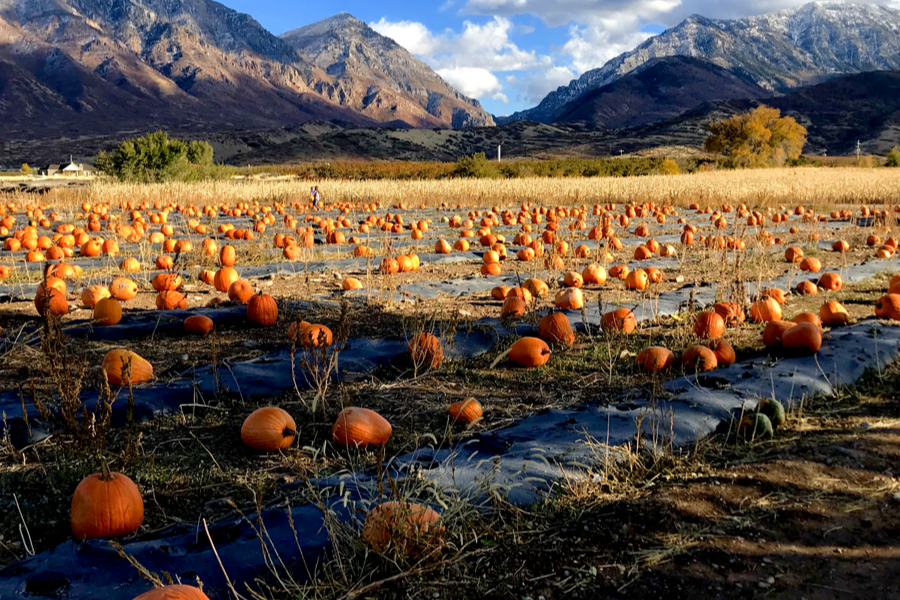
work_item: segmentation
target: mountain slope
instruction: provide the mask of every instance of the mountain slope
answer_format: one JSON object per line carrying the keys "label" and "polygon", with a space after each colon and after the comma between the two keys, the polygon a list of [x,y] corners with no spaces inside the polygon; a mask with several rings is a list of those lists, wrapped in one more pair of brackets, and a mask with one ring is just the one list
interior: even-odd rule
{"label": "mountain slope", "polygon": [[639,45],[635,50],[616,57],[600,68],[586,72],[578,79],[552,92],[536,107],[498,120],[499,124],[520,119],[548,122],[562,106],[589,91],[606,85],[651,59],[678,55],[704,58],[722,67],[748,77],[762,87],[782,92],[829,76],[900,68],[900,12],[883,6],[842,3],[811,3],[795,9],[736,20],[714,20],[695,15]]}
{"label": "mountain slope", "polygon": [[[381,108],[363,106],[373,82],[359,78],[335,77],[300,55],[291,45],[266,30],[253,19],[210,0],[0,0],[0,114],[5,136],[22,139],[34,136],[131,133],[164,127],[175,132],[282,127],[320,120],[363,126],[444,127],[486,123],[481,107],[457,99],[442,112],[429,113],[417,94],[406,91],[401,82],[375,99]],[[379,74],[381,87],[391,84],[390,74]],[[449,99],[456,93],[448,86],[443,92]]]}
{"label": "mountain slope", "polygon": [[376,32],[363,22],[346,13],[341,13],[328,19],[285,33],[281,38],[295,49],[298,54],[333,77],[347,88],[365,92],[352,100],[356,109],[365,114],[377,114],[386,106],[398,103],[397,97],[412,102],[433,118],[446,122],[448,118],[453,127],[493,125],[492,117],[483,110],[479,102],[461,95],[431,69],[394,41]]}
{"label": "mountain slope", "polygon": [[561,123],[581,121],[609,129],[636,127],[673,118],[706,102],[724,99],[759,99],[772,97],[772,93],[710,62],[695,58],[678,56],[650,60],[623,77],[603,87],[588,92],[560,108],[552,117],[552,122]]}

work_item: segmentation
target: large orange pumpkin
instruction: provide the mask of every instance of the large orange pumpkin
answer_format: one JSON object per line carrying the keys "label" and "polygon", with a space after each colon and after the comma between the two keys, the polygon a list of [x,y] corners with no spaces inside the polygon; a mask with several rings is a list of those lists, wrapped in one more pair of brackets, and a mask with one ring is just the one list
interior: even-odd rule
{"label": "large orange pumpkin", "polygon": [[742,307],[738,304],[734,302],[718,302],[713,305],[713,310],[721,316],[727,326],[734,326],[739,323],[743,323],[745,319],[745,313]]}
{"label": "large orange pumpkin", "polygon": [[579,288],[565,288],[559,291],[555,296],[554,303],[557,308],[564,309],[569,309],[580,310],[584,305],[584,300],[582,292]]}
{"label": "large orange pumpkin", "polygon": [[233,283],[239,279],[239,274],[234,268],[225,266],[219,269],[215,274],[213,282],[215,288],[220,292],[227,293],[232,283]]}
{"label": "large orange pumpkin", "polygon": [[[136,385],[150,380],[153,376],[153,368],[151,364],[134,352],[122,349],[110,350],[104,357],[100,366],[110,384],[119,385],[131,383]],[[125,364],[130,361],[130,378],[126,372]]]}
{"label": "large orange pumpkin", "polygon": [[252,322],[262,326],[272,326],[277,322],[278,314],[278,307],[274,298],[267,294],[260,294],[252,296],[247,304],[247,318]]}
{"label": "large orange pumpkin", "polygon": [[601,326],[604,330],[613,331],[620,331],[629,334],[635,330],[636,326],[636,319],[633,312],[629,309],[625,308],[619,308],[603,315]]}
{"label": "large orange pumpkin", "polygon": [[719,338],[708,343],[707,345],[715,354],[717,361],[717,365],[730,365],[734,363],[736,359],[736,354],[731,344],[724,339]]}
{"label": "large orange pumpkin", "polygon": [[849,314],[845,307],[840,303],[836,301],[832,301],[824,303],[820,308],[819,315],[823,325],[830,326],[846,325],[849,321]]}
{"label": "large orange pumpkin", "polygon": [[84,305],[93,309],[99,301],[105,298],[110,298],[110,293],[107,287],[99,285],[93,285],[85,288],[82,292],[81,298]]}
{"label": "large orange pumpkin", "polygon": [[691,347],[684,351],[681,357],[682,363],[687,367],[699,371],[709,371],[714,369],[718,366],[718,362],[715,353],[707,347],[698,345]]}
{"label": "large orange pumpkin", "polygon": [[111,472],[104,466],[103,473],[93,474],[82,480],[76,488],[72,498],[70,523],[72,531],[76,539],[83,540],[122,536],[136,531],[143,522],[144,506],[140,492],[134,482],[124,474]]}
{"label": "large orange pumpkin", "polygon": [[199,589],[195,587],[181,584],[171,584],[146,592],[134,598],[133,600],[209,600],[208,596]]}
{"label": "large orange pumpkin", "polygon": [[533,337],[523,337],[512,344],[508,355],[510,360],[516,364],[528,368],[543,366],[549,360],[551,353],[549,346],[543,340]]}
{"label": "large orange pumpkin", "polygon": [[233,267],[236,262],[236,251],[234,247],[230,245],[226,245],[221,248],[219,255],[219,264],[224,267]]}
{"label": "large orange pumpkin", "polygon": [[68,311],[68,304],[65,294],[55,287],[50,287],[48,292],[40,285],[34,299],[34,305],[39,315],[43,316],[47,313],[53,316],[60,316],[65,315]]}
{"label": "large orange pumpkin", "polygon": [[885,318],[895,320],[900,320],[900,294],[890,293],[884,296],[883,296],[877,301],[874,312],[880,318]]}
{"label": "large orange pumpkin", "polygon": [[444,527],[440,525],[440,515],[431,508],[410,502],[387,501],[375,506],[367,515],[363,530],[363,537],[366,542],[376,553],[383,554],[392,550],[398,554],[414,557],[439,550],[443,544]]}
{"label": "large orange pumpkin", "polygon": [[625,279],[625,285],[626,289],[633,290],[642,291],[646,289],[649,283],[649,276],[645,270],[641,269],[636,269],[636,270],[629,272]]}
{"label": "large orange pumpkin", "polygon": [[118,324],[121,320],[122,316],[122,308],[120,303],[115,298],[104,298],[97,302],[94,308],[93,318],[97,325],[104,326],[110,326]]}
{"label": "large orange pumpkin", "polygon": [[751,306],[751,315],[754,321],[759,323],[780,320],[782,316],[782,310],[780,304],[774,299],[769,297],[756,301]]}
{"label": "large orange pumpkin", "polygon": [[674,362],[674,354],[666,348],[662,347],[650,347],[643,350],[637,355],[636,360],[638,367],[647,372],[657,372],[669,368]]}
{"label": "large orange pumpkin", "polygon": [[785,349],[806,349],[814,353],[818,351],[822,344],[822,332],[820,328],[813,323],[806,322],[797,324],[786,331],[782,337],[782,344]]}
{"label": "large orange pumpkin", "polygon": [[829,272],[830,273],[825,273],[819,278],[818,286],[826,290],[833,291],[839,291],[842,287],[843,284],[841,275],[839,273]]}
{"label": "large orange pumpkin", "polygon": [[721,337],[725,332],[725,322],[721,315],[714,311],[706,311],[698,314],[695,321],[694,328],[695,335],[702,339],[715,339]]}
{"label": "large orange pumpkin", "polygon": [[181,276],[176,273],[159,273],[152,279],[152,287],[159,292],[171,290],[177,290],[181,288],[183,282]]}
{"label": "large orange pumpkin", "polygon": [[455,422],[460,422],[466,424],[470,424],[482,418],[483,414],[483,407],[477,400],[470,398],[459,402],[452,403],[449,408],[449,414],[451,419]]}
{"label": "large orange pumpkin", "polygon": [[123,301],[131,300],[137,295],[138,287],[136,283],[130,279],[123,277],[116,277],[109,286],[109,290],[112,297],[118,300]]}
{"label": "large orange pumpkin", "polygon": [[540,338],[550,343],[570,345],[574,343],[575,339],[575,335],[573,330],[567,317],[562,313],[557,312],[549,314],[541,319],[539,323],[539,334]]}
{"label": "large orange pumpkin", "polygon": [[205,335],[212,331],[214,324],[211,318],[204,315],[193,315],[186,318],[184,323],[185,330],[191,333]]}
{"label": "large orange pumpkin", "polygon": [[246,280],[239,279],[230,285],[228,291],[228,296],[231,301],[243,304],[248,302],[254,295],[255,291],[251,283]]}
{"label": "large orange pumpkin", "polygon": [[411,338],[408,343],[407,350],[413,361],[418,365],[429,365],[435,368],[440,364],[444,357],[442,346],[440,340],[432,334],[424,332]]}
{"label": "large orange pumpkin", "polygon": [[246,418],[242,425],[241,432],[241,439],[248,446],[254,449],[269,452],[287,448],[293,443],[297,435],[295,422],[291,415],[281,408],[269,406],[257,409]]}
{"label": "large orange pumpkin", "polygon": [[774,320],[767,323],[763,333],[763,342],[766,347],[770,347],[781,346],[783,342],[783,337],[786,332],[798,324],[791,321]]}
{"label": "large orange pumpkin", "polygon": [[380,445],[386,442],[392,433],[392,428],[389,422],[376,412],[372,410],[358,407],[347,407],[340,412],[332,429],[332,437],[335,443],[353,447],[364,448],[369,445]]}

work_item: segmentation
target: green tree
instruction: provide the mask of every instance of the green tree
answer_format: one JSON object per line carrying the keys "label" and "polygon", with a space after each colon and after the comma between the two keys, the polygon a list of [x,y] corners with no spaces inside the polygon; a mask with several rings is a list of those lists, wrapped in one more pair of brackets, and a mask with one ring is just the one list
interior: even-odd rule
{"label": "green tree", "polygon": [[458,177],[477,178],[495,178],[500,176],[500,171],[496,165],[487,159],[484,152],[466,156],[459,158],[453,174]]}
{"label": "green tree", "polygon": [[28,163],[23,163],[20,170],[22,175],[24,176],[28,176],[32,174],[32,169]]}
{"label": "green tree", "polygon": [[739,165],[746,166],[783,165],[786,160],[799,158],[807,139],[807,130],[792,117],[782,117],[780,110],[766,106],[760,106],[746,113],[736,115],[710,124],[711,135],[706,140],[705,147],[707,151],[723,154],[734,158]]}
{"label": "green tree", "polygon": [[660,174],[667,175],[676,175],[680,173],[680,168],[678,164],[674,159],[666,158],[661,164],[659,170]]}
{"label": "green tree", "polygon": [[900,147],[894,146],[888,154],[887,156],[886,165],[888,167],[900,167]]}
{"label": "green tree", "polygon": [[187,142],[169,138],[166,133],[161,131],[124,141],[112,153],[100,152],[96,160],[96,168],[106,174],[124,181],[143,182],[181,181],[205,179],[224,175],[228,170],[214,166],[214,152],[212,146],[206,142],[200,141]]}

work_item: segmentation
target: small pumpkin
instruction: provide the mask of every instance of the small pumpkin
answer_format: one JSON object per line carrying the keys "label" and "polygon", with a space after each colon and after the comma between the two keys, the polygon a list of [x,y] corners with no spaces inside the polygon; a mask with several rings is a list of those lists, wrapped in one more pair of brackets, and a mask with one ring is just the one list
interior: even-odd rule
{"label": "small pumpkin", "polygon": [[581,273],[582,279],[585,284],[602,285],[606,283],[607,279],[607,274],[606,269],[599,265],[593,264],[586,267]]}
{"label": "small pumpkin", "polygon": [[790,329],[798,324],[790,321],[778,320],[774,320],[767,323],[763,333],[763,342],[766,347],[778,347],[782,346],[784,334]]}
{"label": "small pumpkin", "polygon": [[769,398],[762,399],[757,407],[757,412],[766,415],[769,419],[774,429],[777,429],[785,423],[786,419],[786,414],[784,406],[777,400]]}
{"label": "small pumpkin", "polygon": [[510,296],[505,299],[501,308],[501,318],[516,318],[524,316],[526,309],[526,305],[524,300],[518,297]]}
{"label": "small pumpkin", "polygon": [[76,488],[72,498],[70,522],[72,531],[76,539],[82,540],[115,537],[135,532],[142,525],[144,514],[144,504],[139,490],[134,482],[122,473],[112,472],[104,465],[102,473],[93,474],[82,480]]}
{"label": "small pumpkin", "polygon": [[[121,349],[116,349],[108,352],[104,357],[101,364],[101,368],[109,383],[116,385],[126,385],[130,383],[136,385],[150,380],[153,376],[153,368],[150,363],[132,351]],[[130,360],[130,377],[126,372],[125,366]]]}
{"label": "small pumpkin", "polygon": [[159,292],[156,298],[156,306],[158,310],[166,310],[187,309],[187,299],[185,295],[178,291],[163,291]]}
{"label": "small pumpkin", "polygon": [[781,305],[785,304],[786,300],[785,292],[779,288],[768,288],[760,291],[760,298],[769,298],[773,299]]}
{"label": "small pumpkin", "polygon": [[121,320],[122,316],[122,308],[120,303],[115,298],[104,298],[98,302],[94,308],[93,319],[97,325],[104,326],[110,326],[118,324]]}
{"label": "small pumpkin", "polygon": [[755,322],[759,323],[780,320],[782,316],[782,310],[780,304],[774,299],[769,297],[756,301],[751,306],[751,316]]}
{"label": "small pumpkin", "polygon": [[267,294],[261,293],[250,298],[247,304],[247,318],[252,322],[262,326],[272,326],[277,322],[278,314],[278,307],[274,298]]}
{"label": "small pumpkin", "polygon": [[713,305],[712,309],[722,317],[727,326],[734,326],[745,321],[745,313],[743,309],[738,303],[732,302],[718,302]]}
{"label": "small pumpkin", "polygon": [[584,306],[584,300],[582,292],[579,288],[566,288],[559,291],[554,298],[554,303],[557,308],[579,310]]}
{"label": "small pumpkin", "polygon": [[346,291],[353,290],[358,290],[363,288],[363,283],[359,279],[351,277],[346,277],[342,282],[342,290]]}
{"label": "small pumpkin", "polygon": [[105,298],[110,298],[110,293],[107,287],[99,285],[95,285],[87,287],[83,290],[81,295],[82,303],[90,308],[94,308],[99,301]]}
{"label": "small pumpkin", "polygon": [[212,319],[204,315],[193,315],[186,318],[184,322],[185,330],[191,333],[205,335],[211,332],[214,327],[214,323]]}
{"label": "small pumpkin", "polygon": [[248,280],[238,279],[230,285],[227,293],[229,298],[233,302],[237,302],[241,304],[247,303],[254,295],[255,291],[252,285]]}
{"label": "small pumpkin", "polygon": [[697,314],[694,325],[694,332],[696,336],[702,339],[714,339],[722,337],[725,332],[725,322],[721,315],[714,311],[705,311]]}
{"label": "small pumpkin", "polygon": [[849,243],[844,240],[839,240],[834,242],[832,246],[832,250],[836,252],[845,252],[849,251],[850,247]]}
{"label": "small pumpkin", "polygon": [[482,418],[483,414],[483,407],[477,400],[470,398],[459,402],[452,403],[449,408],[449,414],[452,421],[467,424],[471,424]]}
{"label": "small pumpkin", "polygon": [[564,274],[564,285],[568,287],[580,288],[584,285],[584,281],[581,274],[575,271],[569,271]]}
{"label": "small pumpkin", "polygon": [[550,291],[548,284],[541,279],[533,278],[529,278],[522,284],[522,288],[528,291],[532,296],[540,298],[546,296]]}
{"label": "small pumpkin", "polygon": [[745,413],[741,418],[738,424],[738,432],[745,440],[750,441],[763,440],[772,438],[774,434],[774,429],[770,420],[765,414],[757,412],[752,413]]}
{"label": "small pumpkin", "polygon": [[797,324],[786,331],[783,335],[782,340],[782,344],[785,349],[805,349],[815,353],[819,350],[822,344],[822,330],[814,323],[805,322]]}
{"label": "small pumpkin", "polygon": [[[330,329],[326,326],[318,324],[311,324],[301,321],[299,324],[299,342],[302,347],[318,347],[322,345],[329,346],[333,343],[333,335]],[[292,336],[289,327],[289,336],[293,341],[297,334],[296,330]],[[296,322],[290,327],[293,327],[298,324]]]}
{"label": "small pumpkin", "polygon": [[818,315],[814,313],[810,312],[802,312],[789,320],[797,324],[804,323],[812,323],[821,328],[821,321]]}
{"label": "small pumpkin", "polygon": [[629,272],[625,279],[625,285],[626,289],[640,291],[646,290],[649,284],[649,276],[645,270],[641,269],[636,269],[633,271]]}
{"label": "small pumpkin", "polygon": [[876,316],[880,318],[885,318],[893,320],[900,320],[900,294],[890,293],[883,296],[876,302],[876,305],[874,311]]}
{"label": "small pumpkin", "polygon": [[802,260],[800,264],[801,270],[815,273],[821,270],[822,266],[821,261],[814,257],[807,257]]}
{"label": "small pumpkin", "polygon": [[733,364],[736,360],[736,354],[734,349],[729,342],[722,338],[721,338],[710,341],[707,345],[714,353],[716,357],[718,366],[725,366]]}
{"label": "small pumpkin", "polygon": [[351,447],[364,448],[370,445],[380,445],[386,443],[392,432],[392,428],[389,422],[376,412],[370,409],[355,407],[347,407],[340,412],[332,428],[332,437],[335,443]]}
{"label": "small pumpkin", "polygon": [[510,288],[509,286],[501,286],[503,285],[494,287],[491,291],[491,295],[494,299],[501,300],[505,300],[509,294]]}
{"label": "small pumpkin", "polygon": [[213,281],[214,287],[220,292],[227,293],[232,284],[239,279],[239,274],[234,268],[226,266],[216,271]]}
{"label": "small pumpkin", "polygon": [[381,555],[390,550],[409,557],[417,557],[423,554],[437,551],[443,544],[444,528],[440,523],[440,515],[431,508],[411,502],[386,501],[376,506],[367,514],[363,530],[363,538],[372,550]]}
{"label": "small pumpkin", "polygon": [[225,245],[220,249],[219,256],[219,264],[223,267],[233,267],[236,262],[236,249],[231,245]]}
{"label": "small pumpkin", "polygon": [[124,277],[117,277],[110,284],[109,289],[111,296],[121,301],[125,301],[133,299],[137,294],[138,286],[135,282],[128,278]]}
{"label": "small pumpkin", "polygon": [[836,326],[848,324],[850,318],[847,310],[842,304],[836,301],[832,301],[824,303],[820,308],[819,315],[823,325],[830,326]]}
{"label": "small pumpkin", "polygon": [[684,351],[681,357],[681,361],[685,366],[698,372],[714,370],[718,365],[716,355],[711,349],[704,346],[695,345],[689,348]]}
{"label": "small pumpkin", "polygon": [[[432,367],[436,367],[440,364],[444,357],[442,346],[440,340],[432,334],[423,332],[410,339],[407,346],[407,351],[414,362],[418,365],[429,365]],[[523,304],[523,314],[524,312],[524,302]]]}
{"label": "small pumpkin", "polygon": [[625,308],[619,308],[604,314],[602,318],[601,326],[603,330],[610,331],[617,331],[629,334],[635,330],[637,324],[635,316],[632,310]]}
{"label": "small pumpkin", "polygon": [[158,292],[173,290],[177,290],[181,288],[183,283],[182,278],[178,273],[158,273],[152,280],[152,287]]}
{"label": "small pumpkin", "polygon": [[814,295],[818,293],[818,288],[814,282],[810,281],[802,281],[796,286],[795,290],[798,294],[805,295]]}
{"label": "small pumpkin", "polygon": [[829,272],[830,273],[825,273],[819,278],[818,286],[829,291],[839,291],[842,287],[843,284],[841,275],[839,273]]}
{"label": "small pumpkin", "polygon": [[68,311],[68,303],[66,299],[65,293],[54,287],[50,287],[48,292],[42,287],[40,285],[34,299],[34,305],[39,315],[43,316],[47,313],[53,316],[60,316],[65,315]]}
{"label": "small pumpkin", "polygon": [[547,363],[551,355],[550,347],[543,340],[533,337],[523,337],[513,343],[508,353],[509,359],[514,363],[520,366],[528,368],[539,367]]}
{"label": "small pumpkin", "polygon": [[573,344],[575,340],[575,334],[567,317],[562,313],[556,312],[547,315],[540,320],[539,325],[539,337],[549,343],[569,345]]}
{"label": "small pumpkin", "polygon": [[650,347],[643,350],[637,355],[636,360],[638,367],[647,372],[657,372],[668,368],[674,363],[675,357],[671,351],[663,347]]}
{"label": "small pumpkin", "polygon": [[132,600],[209,600],[208,596],[198,588],[191,586],[180,584],[171,584],[145,592]]}
{"label": "small pumpkin", "polygon": [[241,439],[248,446],[257,450],[269,452],[275,451],[289,447],[294,441],[297,435],[295,422],[291,415],[281,408],[269,406],[260,408],[251,413],[243,422],[241,430]]}
{"label": "small pumpkin", "polygon": [[796,246],[792,246],[787,248],[785,252],[785,258],[786,262],[793,263],[798,263],[802,261],[804,257],[804,252],[800,247]]}

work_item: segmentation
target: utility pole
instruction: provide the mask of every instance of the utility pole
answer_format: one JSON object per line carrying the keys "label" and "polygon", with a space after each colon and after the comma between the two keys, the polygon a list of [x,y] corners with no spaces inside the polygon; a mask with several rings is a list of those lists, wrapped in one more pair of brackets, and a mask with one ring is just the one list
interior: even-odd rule
{"label": "utility pole", "polygon": [[498,164],[501,163],[501,150],[502,144],[498,144],[497,149],[497,160]]}
{"label": "utility pole", "polygon": [[856,151],[857,159],[858,167],[860,163],[861,147],[860,142],[858,139],[857,144]]}

